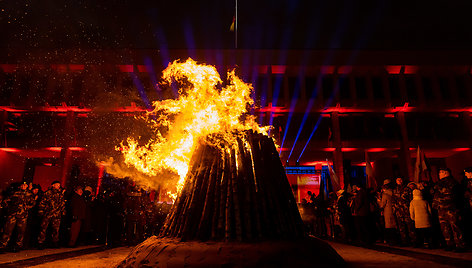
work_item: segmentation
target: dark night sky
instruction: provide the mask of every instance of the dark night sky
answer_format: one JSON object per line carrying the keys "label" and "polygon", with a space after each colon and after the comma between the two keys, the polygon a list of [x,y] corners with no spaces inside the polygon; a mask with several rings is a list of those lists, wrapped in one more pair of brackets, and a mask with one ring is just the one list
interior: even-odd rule
{"label": "dark night sky", "polygon": [[[239,0],[239,48],[345,49],[472,49],[472,32],[469,21],[472,4],[470,0],[451,1],[399,0],[395,1],[377,0],[350,1],[332,0],[290,1],[272,0]],[[31,0],[1,0],[0,29],[0,47],[79,48],[234,48],[234,34],[229,30],[234,12],[234,1],[212,0],[189,1],[177,0],[160,1],[126,0],[72,0],[68,1],[48,0],[35,1]]]}

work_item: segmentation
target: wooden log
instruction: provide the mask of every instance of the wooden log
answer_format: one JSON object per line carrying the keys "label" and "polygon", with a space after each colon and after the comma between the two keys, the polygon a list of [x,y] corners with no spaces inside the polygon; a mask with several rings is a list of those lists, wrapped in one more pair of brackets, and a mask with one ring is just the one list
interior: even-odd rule
{"label": "wooden log", "polygon": [[226,150],[224,150],[223,153],[223,168],[221,177],[220,196],[220,210],[218,218],[217,236],[221,239],[225,239],[225,234],[226,228],[225,224],[226,220],[226,216],[228,193],[228,180],[229,166],[229,162],[228,155]]}
{"label": "wooden log", "polygon": [[232,181],[231,166],[231,161],[232,156],[231,152],[227,153],[228,163],[226,175],[227,185],[226,195],[225,210],[225,220],[224,224],[225,232],[225,240],[228,241],[231,239],[232,228],[233,226],[232,222],[233,218],[232,208],[233,204],[232,205],[233,200],[232,195],[232,184],[231,179]]}
{"label": "wooden log", "polygon": [[213,201],[214,202],[213,211],[211,222],[211,230],[210,239],[214,240],[217,239],[218,229],[218,222],[221,204],[220,203],[223,170],[224,166],[224,159],[222,155],[220,155],[224,153],[220,151],[219,159],[217,167],[217,174],[215,180],[215,185],[214,192],[215,190]]}
{"label": "wooden log", "polygon": [[232,154],[231,171],[232,195],[234,207],[235,232],[235,234],[237,241],[242,241],[242,233],[241,214],[240,210],[238,182],[239,182],[238,169],[238,154],[239,154],[237,149],[232,149]]}
{"label": "wooden log", "polygon": [[209,182],[207,179],[211,171],[211,163],[215,151],[210,149],[212,148],[207,148],[207,153],[203,161],[202,170],[196,178],[194,188],[194,192],[191,199],[188,214],[185,221],[183,230],[181,238],[183,242],[194,238],[196,231],[198,227],[200,217],[202,216],[203,204],[205,198],[204,194],[205,194],[204,190],[207,186]]}
{"label": "wooden log", "polygon": [[214,204],[215,186],[216,182],[218,173],[218,167],[219,161],[218,157],[214,157],[210,170],[208,177],[208,186],[205,192],[203,204],[203,208],[202,215],[197,229],[196,236],[199,240],[208,240],[210,236],[208,231],[211,227],[211,221],[213,209]]}

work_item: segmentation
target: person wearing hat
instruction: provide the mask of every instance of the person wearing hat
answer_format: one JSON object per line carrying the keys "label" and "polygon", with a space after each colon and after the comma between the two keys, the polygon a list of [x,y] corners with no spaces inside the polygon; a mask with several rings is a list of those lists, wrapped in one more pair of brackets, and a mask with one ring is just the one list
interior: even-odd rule
{"label": "person wearing hat", "polygon": [[464,220],[463,218],[464,234],[466,239],[469,244],[472,245],[472,167],[468,167],[464,169],[464,178],[461,183],[462,185],[464,201]]}
{"label": "person wearing hat", "polygon": [[410,217],[409,210],[409,205],[412,198],[412,189],[405,185],[403,178],[399,177],[396,180],[396,185],[393,191],[393,197],[392,201],[393,209],[394,216],[396,217],[397,228],[400,235],[401,241],[401,246],[406,246],[416,241],[416,237],[414,224]]}
{"label": "person wearing hat", "polygon": [[446,251],[454,250],[462,253],[465,249],[465,242],[463,236],[463,232],[459,225],[460,217],[460,213],[457,201],[458,200],[457,191],[459,186],[455,179],[451,175],[451,171],[447,168],[444,167],[439,169],[439,180],[433,188],[433,208],[437,209],[441,230],[446,243]]}
{"label": "person wearing hat", "polygon": [[383,185],[381,189],[381,196],[380,207],[383,211],[384,220],[385,226],[384,225],[385,231],[385,241],[392,245],[395,241],[395,231],[397,227],[395,217],[393,211],[392,198],[393,200],[393,191],[391,186],[391,182],[389,179],[385,179]]}
{"label": "person wearing hat", "polygon": [[342,189],[337,191],[338,198],[336,204],[336,211],[339,221],[341,228],[341,235],[344,241],[348,242],[352,240],[353,232],[353,221],[351,211],[349,204],[349,200],[350,196],[345,190]]}
{"label": "person wearing hat", "polygon": [[15,245],[12,251],[16,252],[22,249],[23,245],[23,240],[26,228],[28,215],[28,211],[33,207],[34,203],[34,199],[31,193],[27,190],[28,186],[27,182],[22,182],[16,190],[9,196],[4,199],[3,202],[6,212],[6,221],[4,227],[4,232],[1,238],[0,243],[0,250],[2,253],[5,249],[11,237],[11,235],[16,225],[17,229],[17,237]]}
{"label": "person wearing hat", "polygon": [[464,169],[464,173],[465,177],[462,183],[462,184],[464,188],[464,195],[466,203],[466,204],[468,207],[469,211],[472,211],[472,167],[468,167]]}
{"label": "person wearing hat", "polygon": [[427,248],[430,248],[431,244],[431,237],[432,239],[431,230],[432,225],[431,222],[431,209],[429,203],[423,199],[421,191],[416,188],[413,192],[413,199],[410,203],[409,212],[410,210],[410,218],[414,221],[417,234],[417,238],[416,245],[414,245],[418,247],[422,245]]}
{"label": "person wearing hat", "polygon": [[51,225],[52,229],[52,237],[53,247],[57,247],[59,240],[59,228],[61,223],[61,219],[65,214],[65,201],[63,192],[59,181],[53,181],[50,188],[45,192],[42,199],[39,204],[38,215],[42,217],[40,227],[40,231],[38,239],[38,248],[43,250],[44,246],[44,242],[46,238],[46,232],[49,225]]}

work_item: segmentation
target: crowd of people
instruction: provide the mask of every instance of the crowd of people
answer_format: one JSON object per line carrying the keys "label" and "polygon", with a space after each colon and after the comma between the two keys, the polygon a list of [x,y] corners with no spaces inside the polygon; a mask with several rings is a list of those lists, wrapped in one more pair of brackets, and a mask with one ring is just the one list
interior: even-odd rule
{"label": "crowd of people", "polygon": [[153,235],[157,235],[170,209],[170,204],[151,201],[150,194],[128,182],[122,189],[113,189],[103,190],[96,196],[91,186],[84,187],[80,186],[73,187],[69,192],[63,189],[59,181],[54,181],[49,188],[43,192],[40,186],[24,182],[11,184],[0,196],[0,252],[11,251],[16,252],[26,248],[32,248],[43,249],[47,247],[55,248],[60,247],[74,247],[78,245],[103,244],[111,246],[128,245],[134,245]]}
{"label": "crowd of people", "polygon": [[447,168],[440,168],[437,182],[424,181],[417,183],[407,181],[400,177],[393,179],[385,179],[382,186],[377,189],[366,189],[360,185],[354,185],[352,190],[340,190],[327,196],[320,195],[316,196],[308,191],[308,198],[304,199],[300,207],[301,216],[309,232],[317,237],[334,239],[346,242],[367,245],[380,242],[396,246],[408,246],[430,248],[442,248],[448,251],[465,252],[472,241],[472,167],[464,169],[464,179],[460,182],[455,180],[451,175],[451,171]]}
{"label": "crowd of people", "polygon": [[[442,248],[459,252],[466,251],[472,240],[472,167],[464,170],[465,177],[460,183],[453,178],[449,169],[445,168],[439,169],[439,180],[435,183],[424,181],[418,183],[406,181],[399,177],[394,180],[386,179],[380,189],[366,189],[360,185],[354,185],[352,190],[340,190],[325,196],[321,194],[317,196],[310,191],[300,206],[301,215],[309,233],[321,238],[328,238],[367,245],[377,242],[381,242],[399,246],[410,246],[430,248]],[[153,235],[157,235],[165,219],[171,208],[170,204],[151,201],[150,194],[130,182],[122,184],[119,188],[102,189],[97,196],[91,186],[76,186],[67,192],[58,181],[54,181],[44,193],[40,186],[24,182],[11,184],[0,196],[0,253],[9,250],[16,252],[25,248],[74,247],[80,244],[103,244],[111,246],[134,245]]]}

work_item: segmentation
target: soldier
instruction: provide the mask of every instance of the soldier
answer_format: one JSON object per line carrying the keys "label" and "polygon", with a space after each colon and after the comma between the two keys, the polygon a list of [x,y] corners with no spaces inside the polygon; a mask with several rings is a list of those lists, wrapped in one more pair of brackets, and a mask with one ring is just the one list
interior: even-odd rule
{"label": "soldier", "polygon": [[[412,199],[412,186],[404,186],[403,179],[399,177],[396,180],[396,185],[393,191],[392,206],[393,204],[393,212],[395,216],[397,227],[400,235],[401,241],[401,246],[406,246],[414,242],[416,237],[415,232],[414,224],[410,217],[409,209],[409,205]],[[411,183],[407,185],[415,185]]]}
{"label": "soldier", "polygon": [[462,231],[459,226],[460,219],[460,215],[457,203],[457,191],[458,184],[452,176],[448,168],[439,168],[439,180],[433,188],[433,208],[437,209],[441,230],[447,245],[446,250],[450,251],[454,249],[458,252],[464,252],[465,246]]}
{"label": "soldier", "polygon": [[58,246],[59,238],[59,229],[61,221],[61,217],[65,215],[65,203],[64,194],[59,181],[53,181],[50,188],[45,192],[41,201],[39,205],[38,213],[42,218],[40,228],[40,233],[38,239],[38,248],[43,250],[44,246],[44,242],[46,238],[46,232],[49,224],[51,224],[52,230],[52,238],[53,246],[56,247]]}
{"label": "soldier", "polygon": [[465,201],[466,208],[472,211],[472,167],[469,167],[465,169],[464,170],[465,177],[462,183],[464,188],[464,193]]}
{"label": "soldier", "polygon": [[463,170],[465,171],[464,172],[465,176],[462,182],[463,191],[464,199],[464,219],[463,223],[464,229],[464,235],[466,239],[469,244],[472,244],[472,167],[468,167]]}
{"label": "soldier", "polygon": [[13,249],[14,252],[20,251],[23,245],[23,240],[25,232],[28,215],[28,210],[34,206],[34,199],[32,194],[27,190],[28,186],[26,182],[23,182],[17,190],[3,200],[4,207],[6,208],[6,221],[4,229],[4,232],[0,241],[0,251],[3,252],[9,241],[12,233],[16,225],[17,228],[17,236],[16,245]]}

